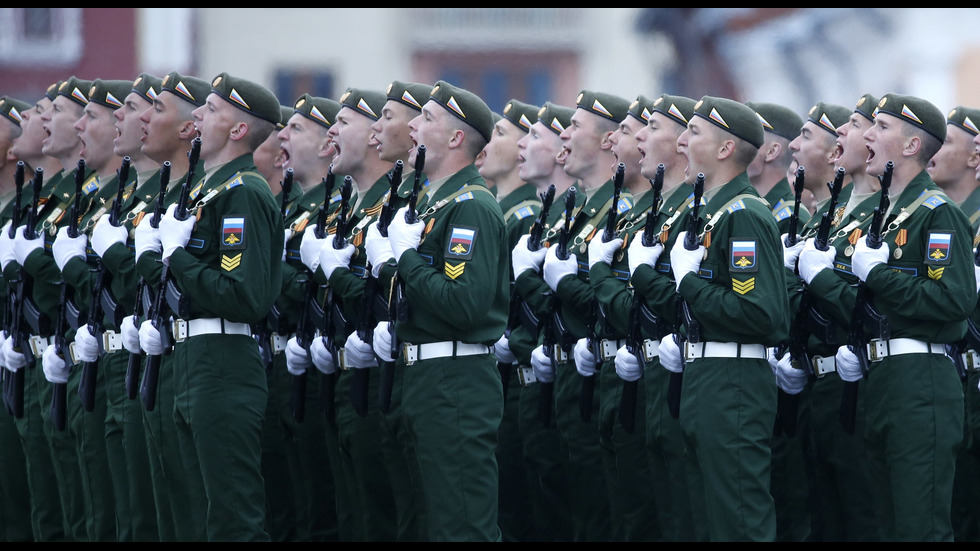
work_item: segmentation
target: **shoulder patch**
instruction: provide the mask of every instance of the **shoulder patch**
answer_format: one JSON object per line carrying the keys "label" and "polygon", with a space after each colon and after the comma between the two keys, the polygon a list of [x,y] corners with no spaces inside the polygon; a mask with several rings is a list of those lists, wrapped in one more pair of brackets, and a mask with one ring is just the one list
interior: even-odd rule
{"label": "shoulder patch", "polygon": [[630,210],[633,205],[633,201],[629,198],[621,198],[617,206],[617,214],[622,214]]}
{"label": "shoulder patch", "polygon": [[236,176],[237,177],[225,185],[225,190],[230,189],[244,184],[241,174]]}
{"label": "shoulder patch", "polygon": [[922,205],[932,210],[941,205],[946,203],[946,200],[942,197],[938,195],[933,195],[923,201]]}
{"label": "shoulder patch", "polygon": [[456,226],[454,225],[450,227],[450,236],[445,254],[448,258],[452,258],[458,260],[468,260],[472,259],[478,231],[476,227]]}
{"label": "shoulder patch", "polygon": [[730,239],[730,257],[731,259],[729,268],[731,271],[746,272],[753,272],[758,271],[757,254],[757,244],[755,240],[739,239]]}
{"label": "shoulder patch", "polygon": [[468,192],[461,194],[454,199],[454,201],[458,203],[466,201],[471,200],[474,198],[473,193],[472,191],[468,191]]}
{"label": "shoulder patch", "polygon": [[924,258],[925,263],[932,265],[946,265],[950,263],[951,243],[953,232],[929,232],[927,248]]}
{"label": "shoulder patch", "polygon": [[525,206],[515,212],[513,216],[519,219],[523,219],[534,215],[534,210],[529,206]]}
{"label": "shoulder patch", "polygon": [[744,202],[740,199],[728,207],[728,213],[733,213],[737,211],[742,210],[746,208]]}
{"label": "shoulder patch", "polygon": [[222,229],[220,250],[226,250],[245,249],[246,242],[245,237],[245,218],[242,216],[226,216],[222,218]]}

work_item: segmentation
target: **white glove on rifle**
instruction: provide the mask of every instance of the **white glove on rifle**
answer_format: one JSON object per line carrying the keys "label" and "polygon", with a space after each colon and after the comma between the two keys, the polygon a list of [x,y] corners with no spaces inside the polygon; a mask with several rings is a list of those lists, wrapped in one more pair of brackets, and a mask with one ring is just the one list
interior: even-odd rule
{"label": "white glove on rifle", "polygon": [[674,373],[682,373],[684,368],[685,361],[681,351],[676,340],[676,335],[672,334],[666,336],[661,340],[658,348],[661,365],[666,369]]}
{"label": "white glove on rifle", "polygon": [[544,383],[553,383],[555,379],[555,373],[550,359],[545,351],[544,345],[540,345],[532,351],[531,360],[532,370],[537,381]]}
{"label": "white glove on rifle", "polygon": [[309,354],[306,349],[299,344],[295,335],[287,341],[287,345],[285,349],[287,370],[294,376],[298,376],[306,373],[307,369],[313,364]]}
{"label": "white glove on rifle", "polygon": [[597,362],[595,356],[588,346],[588,339],[583,337],[577,341],[573,348],[573,354],[577,371],[583,376],[589,377],[595,375]]}

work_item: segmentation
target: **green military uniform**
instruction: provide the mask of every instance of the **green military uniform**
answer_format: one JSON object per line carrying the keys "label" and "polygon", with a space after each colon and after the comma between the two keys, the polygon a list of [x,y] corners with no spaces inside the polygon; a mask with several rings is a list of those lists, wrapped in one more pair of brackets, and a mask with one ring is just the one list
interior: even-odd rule
{"label": "green military uniform", "polygon": [[[244,154],[210,171],[192,197],[196,223],[185,247],[177,248],[169,258],[169,273],[187,301],[186,312],[176,311],[174,355],[175,420],[182,449],[191,451],[198,459],[208,499],[207,530],[209,541],[236,540],[268,540],[264,527],[264,485],[261,475],[261,429],[268,396],[264,366],[249,326],[264,318],[281,290],[282,216],[266,181],[256,170],[250,154]],[[235,106],[248,105],[247,112],[273,124],[280,122],[279,104],[268,90],[223,73],[213,80],[211,96]]]}

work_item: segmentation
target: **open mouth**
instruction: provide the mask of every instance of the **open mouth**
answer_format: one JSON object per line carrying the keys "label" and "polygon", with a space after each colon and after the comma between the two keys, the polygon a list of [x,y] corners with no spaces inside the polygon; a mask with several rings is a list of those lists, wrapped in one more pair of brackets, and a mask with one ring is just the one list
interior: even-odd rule
{"label": "open mouth", "polygon": [[843,145],[838,140],[836,143],[836,149],[834,153],[833,162],[836,163],[842,158],[844,151]]}
{"label": "open mouth", "polygon": [[875,151],[871,148],[869,147],[867,148],[869,153],[866,162],[870,163],[875,156]]}
{"label": "open mouth", "polygon": [[570,150],[566,147],[563,146],[559,152],[556,158],[557,163],[558,162],[564,162],[567,158],[570,153]]}

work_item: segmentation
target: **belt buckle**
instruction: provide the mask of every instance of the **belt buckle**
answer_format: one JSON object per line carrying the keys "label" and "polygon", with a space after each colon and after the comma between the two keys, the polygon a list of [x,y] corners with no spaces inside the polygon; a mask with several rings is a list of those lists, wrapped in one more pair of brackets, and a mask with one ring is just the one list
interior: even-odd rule
{"label": "belt buckle", "polygon": [[187,337],[187,321],[180,319],[175,319],[172,323],[172,330],[174,337],[174,342],[183,342]]}
{"label": "belt buckle", "polygon": [[869,361],[874,362],[880,361],[888,355],[886,341],[876,340],[869,341],[867,348]]}
{"label": "belt buckle", "polygon": [[34,357],[39,358],[42,356],[43,352],[47,345],[46,341],[42,341],[41,337],[32,335],[29,338],[28,342]]}
{"label": "belt buckle", "polygon": [[75,347],[75,343],[74,341],[68,344],[68,350],[66,355],[66,359],[70,359],[72,365],[76,365],[80,363],[80,358],[76,356]]}
{"label": "belt buckle", "polygon": [[407,366],[412,365],[418,360],[418,346],[407,343],[403,343],[402,348],[402,355],[404,359]]}
{"label": "belt buckle", "polygon": [[618,341],[615,341],[607,339],[602,339],[600,342],[600,349],[602,360],[606,361],[614,358],[618,349]]}
{"label": "belt buckle", "polygon": [[686,362],[694,361],[695,357],[694,344],[685,339],[684,344],[683,356]]}
{"label": "belt buckle", "polygon": [[980,370],[980,354],[976,351],[972,350],[968,350],[964,355],[964,362],[968,369],[969,370]]}
{"label": "belt buckle", "polygon": [[643,348],[646,362],[650,362],[659,355],[659,341],[649,340],[651,339],[645,339],[643,342]]}
{"label": "belt buckle", "polygon": [[517,370],[518,377],[521,385],[524,386],[528,386],[533,383],[538,382],[533,372],[533,368],[529,367],[519,366]]}
{"label": "belt buckle", "polygon": [[278,354],[284,351],[286,347],[288,340],[286,336],[274,333],[269,337],[270,343],[270,348],[273,354]]}
{"label": "belt buckle", "polygon": [[568,355],[561,347],[561,345],[554,345],[553,357],[557,363],[566,363],[568,359]]}
{"label": "belt buckle", "polygon": [[348,365],[346,361],[345,349],[342,347],[337,347],[337,353],[338,363],[341,370],[346,371],[351,369],[351,366]]}
{"label": "belt buckle", "polygon": [[104,353],[112,353],[122,349],[122,335],[114,331],[108,330],[103,332],[102,337]]}

